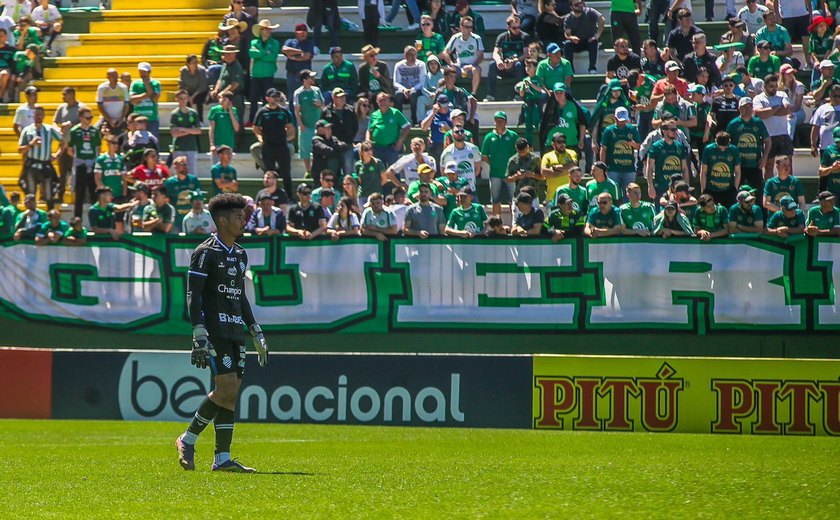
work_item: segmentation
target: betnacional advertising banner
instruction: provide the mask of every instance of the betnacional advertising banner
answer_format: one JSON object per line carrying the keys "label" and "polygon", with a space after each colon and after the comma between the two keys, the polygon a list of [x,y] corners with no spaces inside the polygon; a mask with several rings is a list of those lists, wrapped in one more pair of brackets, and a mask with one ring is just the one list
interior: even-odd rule
{"label": "betnacional advertising banner", "polygon": [[533,424],[534,429],[581,431],[615,431],[784,435],[840,435],[840,360],[690,358],[567,356],[535,356],[533,379]]}
{"label": "betnacional advertising banner", "polygon": [[[332,241],[247,237],[240,242],[248,253],[246,292],[259,322],[267,331],[389,333],[430,329],[450,331],[606,332],[639,331],[703,334],[719,331],[782,331],[788,334],[840,330],[840,308],[835,289],[840,279],[840,240],[799,238],[786,241],[771,237],[737,238],[706,243],[688,239],[642,239],[620,238],[553,242],[543,239],[395,239],[385,242],[363,238]],[[181,236],[144,236],[117,241],[95,237],[87,247],[39,246],[8,241],[0,243],[0,261],[6,274],[0,287],[0,317],[34,322],[146,334],[190,334],[184,295],[190,257],[199,240]]]}

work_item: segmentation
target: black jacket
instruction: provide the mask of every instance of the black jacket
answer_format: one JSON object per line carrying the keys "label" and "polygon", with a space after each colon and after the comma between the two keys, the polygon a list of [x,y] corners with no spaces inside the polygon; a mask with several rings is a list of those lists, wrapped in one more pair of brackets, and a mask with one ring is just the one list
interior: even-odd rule
{"label": "black jacket", "polygon": [[340,154],[349,148],[348,143],[340,140],[335,136],[332,136],[328,139],[320,135],[314,135],[312,143],[312,173],[313,178],[320,178],[320,173],[325,169],[329,169],[337,173],[340,162],[339,159]]}

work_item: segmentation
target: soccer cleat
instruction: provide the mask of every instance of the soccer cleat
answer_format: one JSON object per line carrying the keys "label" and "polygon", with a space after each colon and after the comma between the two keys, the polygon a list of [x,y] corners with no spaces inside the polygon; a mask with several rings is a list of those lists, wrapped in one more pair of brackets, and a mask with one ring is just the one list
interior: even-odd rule
{"label": "soccer cleat", "polygon": [[225,471],[239,473],[254,473],[257,471],[253,468],[247,467],[238,462],[236,459],[231,459],[219,464],[213,463],[212,467],[212,471]]}
{"label": "soccer cleat", "polygon": [[179,457],[179,463],[184,470],[194,470],[195,468],[194,458],[195,452],[195,446],[187,443],[182,440],[183,435],[176,438],[175,444]]}

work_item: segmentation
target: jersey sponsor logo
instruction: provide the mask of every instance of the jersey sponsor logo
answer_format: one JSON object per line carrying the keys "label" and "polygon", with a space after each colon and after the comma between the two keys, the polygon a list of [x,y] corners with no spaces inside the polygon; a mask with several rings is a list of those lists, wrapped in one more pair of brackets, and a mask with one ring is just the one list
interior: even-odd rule
{"label": "jersey sponsor logo", "polygon": [[682,165],[681,158],[675,155],[671,155],[666,158],[664,162],[662,167],[663,171],[673,172],[682,170]]}
{"label": "jersey sponsor logo", "polygon": [[221,294],[225,294],[229,298],[238,299],[242,293],[242,289],[235,287],[235,281],[231,280],[231,288],[224,284],[219,284],[217,287],[217,291]]}
{"label": "jersey sponsor logo", "polygon": [[225,313],[218,313],[218,318],[220,323],[231,323],[235,324],[244,325],[244,321],[242,317],[237,315],[232,315]]}

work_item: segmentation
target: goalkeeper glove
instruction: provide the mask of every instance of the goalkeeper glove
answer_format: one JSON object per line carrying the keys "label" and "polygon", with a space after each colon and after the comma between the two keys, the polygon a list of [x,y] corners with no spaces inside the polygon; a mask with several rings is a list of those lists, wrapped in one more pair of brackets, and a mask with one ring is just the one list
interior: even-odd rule
{"label": "goalkeeper glove", "polygon": [[252,337],[255,348],[258,354],[258,362],[261,367],[265,367],[268,362],[268,347],[260,326],[258,324],[254,324],[249,327],[249,331]]}
{"label": "goalkeeper glove", "polygon": [[193,328],[193,348],[191,356],[191,364],[202,369],[209,366],[211,357],[216,357],[216,352],[208,337],[208,333],[204,325],[195,325]]}

